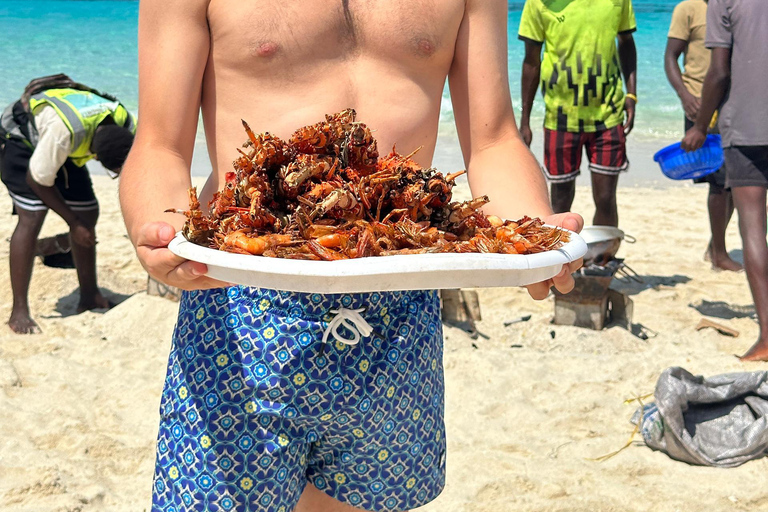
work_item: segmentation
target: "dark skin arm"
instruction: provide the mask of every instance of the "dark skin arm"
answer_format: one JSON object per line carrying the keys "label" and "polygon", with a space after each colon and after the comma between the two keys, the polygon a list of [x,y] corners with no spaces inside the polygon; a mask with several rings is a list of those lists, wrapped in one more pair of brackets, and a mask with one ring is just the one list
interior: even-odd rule
{"label": "dark skin arm", "polygon": [[699,149],[706,139],[708,127],[714,113],[721,104],[730,84],[731,62],[731,48],[713,48],[711,52],[711,62],[703,85],[701,105],[697,118],[693,127],[689,129],[681,143],[681,147],[686,151],[693,151]]}
{"label": "dark skin arm", "polygon": [[522,138],[526,145],[530,146],[532,139],[532,132],[530,128],[530,117],[536,93],[538,89],[540,78],[542,43],[525,39],[525,57],[523,62],[521,84],[522,112],[520,126],[520,133]]}
{"label": "dark skin arm", "polygon": [[[637,77],[637,59],[636,48],[632,34],[627,32],[618,34],[618,51],[621,68],[627,92],[636,95]],[[624,108],[626,113],[626,117],[624,125],[624,132],[627,136],[633,129],[635,117],[635,110],[636,102],[630,98],[625,98],[625,103]]]}
{"label": "dark skin arm", "polygon": [[26,180],[33,191],[47,206],[58,214],[68,224],[73,241],[78,244],[87,247],[91,247],[95,245],[96,241],[94,227],[87,224],[67,205],[59,190],[55,186],[51,187],[44,186],[34,181],[28,170]]}
{"label": "dark skin arm", "polygon": [[670,84],[676,92],[682,103],[687,118],[692,121],[696,120],[700,108],[701,100],[689,92],[684,84],[681,71],[678,62],[679,57],[685,50],[688,44],[687,41],[674,38],[668,38],[667,45],[665,50],[664,65],[666,75]]}

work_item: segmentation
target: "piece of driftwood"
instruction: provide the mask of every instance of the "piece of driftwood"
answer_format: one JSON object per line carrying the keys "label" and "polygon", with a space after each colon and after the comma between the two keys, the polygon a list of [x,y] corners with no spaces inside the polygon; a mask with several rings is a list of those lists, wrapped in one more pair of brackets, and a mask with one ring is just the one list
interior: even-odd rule
{"label": "piece of driftwood", "polygon": [[720,334],[728,336],[737,337],[740,335],[739,331],[715,322],[711,320],[706,318],[702,318],[697,325],[695,329],[698,331],[705,328],[709,327],[717,330]]}
{"label": "piece of driftwood", "polygon": [[149,295],[162,297],[173,301],[178,302],[180,299],[181,292],[179,288],[167,285],[156,280],[150,276],[148,276],[147,289],[147,294]]}
{"label": "piece of driftwood", "polygon": [[442,318],[444,323],[452,325],[463,325],[468,324],[474,326],[474,322],[482,320],[479,299],[477,292],[470,290],[449,289],[440,291],[440,295],[442,304]]}

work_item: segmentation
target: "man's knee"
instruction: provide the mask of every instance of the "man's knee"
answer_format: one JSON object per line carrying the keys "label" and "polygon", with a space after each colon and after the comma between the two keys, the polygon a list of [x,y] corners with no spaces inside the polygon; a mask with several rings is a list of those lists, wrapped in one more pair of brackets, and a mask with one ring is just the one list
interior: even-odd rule
{"label": "man's knee", "polygon": [[597,190],[593,193],[595,204],[598,209],[610,209],[616,207],[616,196],[615,191],[609,190]]}
{"label": "man's knee", "polygon": [[551,199],[553,204],[571,203],[575,195],[575,181],[576,180],[562,183],[553,183],[551,186]]}

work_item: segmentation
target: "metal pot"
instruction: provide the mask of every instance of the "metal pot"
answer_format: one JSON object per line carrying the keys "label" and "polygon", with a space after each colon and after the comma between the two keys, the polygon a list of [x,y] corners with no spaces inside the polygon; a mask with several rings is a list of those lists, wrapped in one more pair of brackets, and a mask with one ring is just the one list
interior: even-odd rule
{"label": "metal pot", "polygon": [[628,243],[635,243],[635,238],[625,234],[622,230],[609,226],[585,226],[580,234],[587,244],[588,250],[584,257],[584,266],[592,264],[603,266],[609,261],[614,258],[621,244],[622,240],[626,239]]}

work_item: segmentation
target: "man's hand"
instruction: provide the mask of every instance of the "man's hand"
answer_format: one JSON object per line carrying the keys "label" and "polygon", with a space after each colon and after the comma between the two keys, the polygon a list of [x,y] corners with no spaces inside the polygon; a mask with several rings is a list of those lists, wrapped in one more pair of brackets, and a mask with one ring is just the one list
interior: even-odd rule
{"label": "man's hand", "polygon": [[629,134],[632,130],[634,125],[635,115],[635,111],[636,103],[634,99],[625,96],[625,102],[624,107],[625,113],[624,132],[625,136]]}
{"label": "man's hand", "polygon": [[519,131],[522,139],[526,145],[530,147],[532,140],[532,132],[528,124],[521,124]]}
{"label": "man's hand", "polygon": [[80,246],[89,248],[95,246],[96,242],[95,232],[94,228],[90,228],[85,224],[79,221],[77,221],[70,225],[70,235],[73,243]]}
{"label": "man's hand", "polygon": [[[526,287],[531,297],[536,300],[544,300],[549,294],[550,289],[553,285],[560,293],[568,293],[573,289],[575,282],[572,273],[579,269],[583,263],[583,258],[564,266],[558,275],[547,281],[533,284]],[[555,214],[542,219],[547,224],[561,227],[577,233],[582,230],[584,223],[583,219],[580,215],[573,213]]]}
{"label": "man's hand", "polygon": [[686,91],[680,98],[686,117],[691,121],[695,122],[701,105],[701,99]]}
{"label": "man's hand", "polygon": [[156,222],[143,225],[137,238],[137,254],[143,266],[151,276],[164,283],[186,290],[218,288],[229,286],[229,284],[205,276],[208,267],[202,263],[186,260],[172,253],[167,247],[176,234],[172,225],[162,222]]}
{"label": "man's hand", "polygon": [[687,152],[694,151],[702,147],[706,139],[707,135],[705,131],[701,131],[697,126],[692,126],[686,133],[681,143],[681,148]]}

